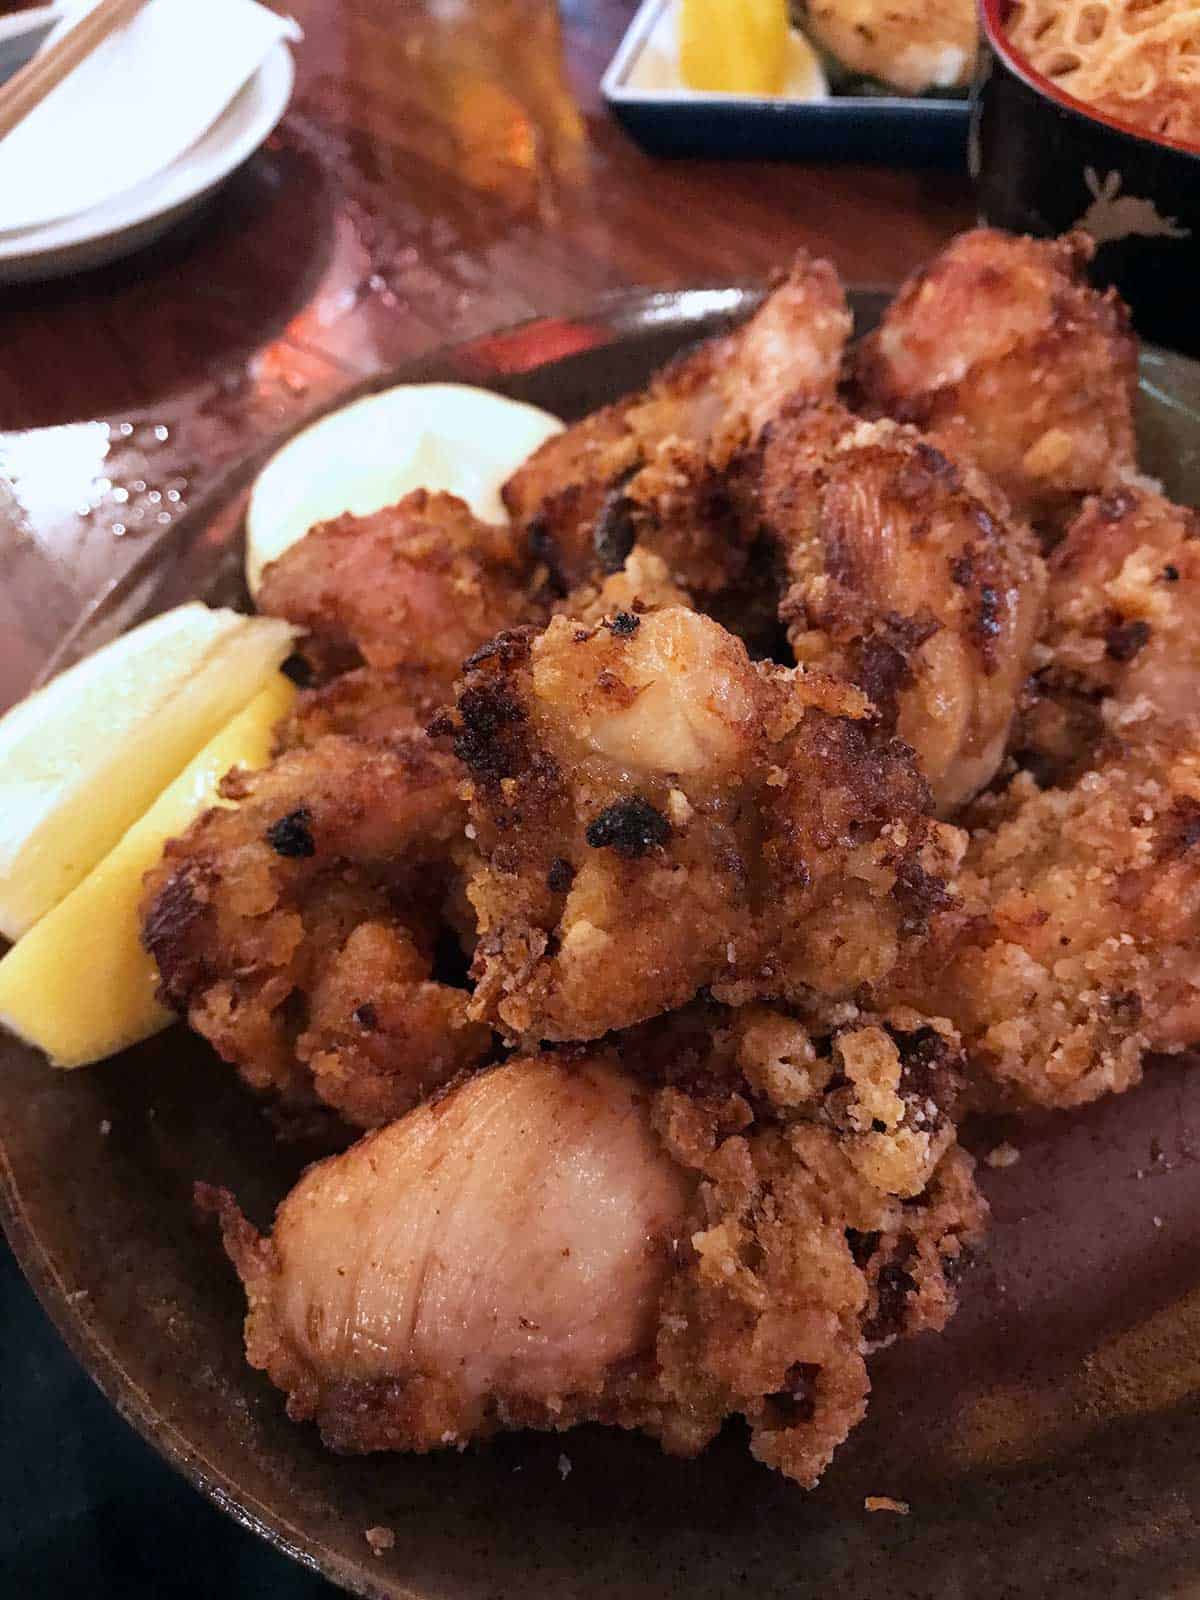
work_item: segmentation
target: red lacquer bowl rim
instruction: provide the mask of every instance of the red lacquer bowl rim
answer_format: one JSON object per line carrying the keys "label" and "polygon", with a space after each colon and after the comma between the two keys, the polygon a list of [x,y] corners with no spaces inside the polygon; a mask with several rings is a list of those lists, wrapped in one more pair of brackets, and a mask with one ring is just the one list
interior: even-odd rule
{"label": "red lacquer bowl rim", "polygon": [[1100,112],[1093,106],[1067,93],[1033,67],[1023,55],[1014,48],[1005,31],[1004,24],[1013,0],[979,0],[983,30],[988,44],[1014,74],[1037,93],[1091,122],[1113,129],[1141,142],[1182,154],[1200,160],[1200,146],[1149,132],[1133,124]]}

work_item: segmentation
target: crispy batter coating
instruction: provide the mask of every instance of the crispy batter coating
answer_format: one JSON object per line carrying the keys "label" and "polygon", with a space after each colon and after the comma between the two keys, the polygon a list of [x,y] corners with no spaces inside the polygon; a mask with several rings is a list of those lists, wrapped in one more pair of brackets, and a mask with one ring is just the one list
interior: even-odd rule
{"label": "crispy batter coating", "polygon": [[662,370],[643,391],[589,417],[542,445],[504,487],[505,504],[564,593],[620,569],[635,542],[663,558],[672,576],[696,597],[717,595],[742,579],[751,552],[728,494],[723,471],[735,449],[752,440],[789,394],[833,395],[842,351],[851,326],[840,284],[832,267],[801,254],[755,315],[732,333],[710,341]]}
{"label": "crispy batter coating", "polygon": [[148,875],[143,910],[143,940],[158,964],[163,1001],[180,1011],[253,1088],[272,1091],[290,1105],[325,1102],[359,1127],[386,1123],[457,1072],[486,1060],[494,1042],[488,1029],[467,1017],[468,994],[431,981],[433,954],[455,885],[464,819],[454,760],[419,737],[389,746],[343,737],[331,737],[284,755],[261,773],[230,773],[221,790],[237,807],[208,810],[182,837],[168,842],[161,865]]}
{"label": "crispy batter coating", "polygon": [[904,746],[876,734],[862,693],[825,675],[752,664],[742,643],[702,614],[670,607],[648,615],[622,614],[595,628],[558,616],[541,635],[528,631],[502,636],[476,655],[459,689],[457,715],[444,724],[469,772],[472,825],[482,861],[468,888],[479,926],[472,1011],[517,1038],[590,1039],[682,1004],[706,984],[735,999],[809,991],[840,998],[880,979],[938,901],[960,839],[928,818],[928,792]]}
{"label": "crispy batter coating", "polygon": [[259,1238],[228,1195],[207,1194],[248,1294],[247,1356],[288,1393],[291,1417],[316,1420],[326,1441],[339,1450],[436,1449],[522,1425],[559,1430],[589,1419],[649,1430],[673,1453],[695,1455],[733,1412],[748,1417],[757,1458],[810,1486],[866,1408],[865,1353],[903,1334],[942,1326],[955,1305],[952,1283],[987,1216],[950,1121],[962,1057],[951,1029],[908,1013],[861,1021],[820,1042],[786,1014],[758,1009],[729,1014],[710,1007],[643,1029],[616,1047],[516,1058],[309,1171],[279,1209],[271,1239]]}
{"label": "crispy batter coating", "polygon": [[1038,668],[1018,742],[1023,762],[1033,762],[1038,773],[1064,782],[1086,769],[1105,729],[1128,741],[1145,732],[1159,737],[1169,725],[1194,742],[1200,730],[1200,706],[1195,689],[1200,680],[1200,514],[1148,491],[1127,487],[1089,501],[1050,560],[1046,620],[1037,654]]}
{"label": "crispy batter coating", "polygon": [[1053,1107],[1074,1107],[1139,1082],[1145,1052],[1180,1050],[1200,1038],[1200,749],[1169,739],[1107,744],[1092,767],[1070,787],[1040,791],[1029,774],[1019,774],[1006,792],[979,806],[983,826],[974,834],[956,887],[962,900],[936,917],[933,935],[912,967],[897,974],[890,993],[945,1012],[960,1027],[979,1097]]}
{"label": "crispy batter coating", "polygon": [[316,527],[265,569],[258,599],[259,611],[288,618],[309,633],[301,649],[321,680],[364,664],[382,672],[411,671],[440,677],[447,689],[465,658],[491,635],[529,617],[535,605],[525,590],[530,576],[526,540],[511,529],[478,522],[464,502],[449,494],[417,490],[392,507],[367,517],[343,516]]}
{"label": "crispy batter coating", "polygon": [[556,611],[590,628],[624,613],[640,616],[647,612],[673,607],[693,609],[692,597],[672,578],[663,558],[635,545],[620,570],[606,577],[598,584],[583,585],[555,607]]}
{"label": "crispy batter coating", "polygon": [[910,422],[935,435],[953,455],[970,460],[995,479],[1017,510],[1048,530],[1059,530],[1084,495],[1115,486],[1136,471],[1132,406],[1137,376],[1137,348],[1124,306],[1113,290],[1100,294],[1087,286],[1085,271],[1096,246],[1084,233],[1043,241],[982,228],[958,236],[939,256],[908,279],[876,332],[858,344],[852,363],[851,386],[856,408]]}
{"label": "crispy batter coating", "polygon": [[275,730],[274,753],[278,755],[290,749],[310,747],[329,735],[348,735],[371,740],[387,740],[420,736],[436,712],[452,697],[452,686],[444,672],[402,668],[386,671],[365,666],[343,673],[320,687],[301,690],[288,713]]}
{"label": "crispy batter coating", "polygon": [[1031,532],[1012,517],[1001,495],[977,472],[954,462],[912,429],[889,421],[862,422],[837,405],[791,404],[766,428],[751,476],[757,513],[791,581],[780,606],[797,659],[847,676],[865,690],[885,724],[913,746],[941,814],[949,814],[992,779],[1001,761],[1040,618],[1045,573]]}
{"label": "crispy batter coating", "polygon": [[1073,1106],[1137,1083],[1146,1052],[1179,1050],[1200,1038],[1200,716],[1195,697],[1198,667],[1196,594],[1200,591],[1200,517],[1153,494],[1126,488],[1088,502],[1051,559],[1047,611],[1034,687],[1017,744],[1023,771],[1002,794],[986,797],[972,810],[974,833],[957,887],[963,902],[942,915],[931,944],[899,991],[947,1011],[961,1028],[980,1085],[1015,1099],[1047,1106]]}

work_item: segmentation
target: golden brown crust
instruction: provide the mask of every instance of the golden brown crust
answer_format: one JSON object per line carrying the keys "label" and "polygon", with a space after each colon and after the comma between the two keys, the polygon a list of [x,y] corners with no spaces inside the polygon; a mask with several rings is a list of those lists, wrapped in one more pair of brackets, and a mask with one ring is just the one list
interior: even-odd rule
{"label": "golden brown crust", "polygon": [[915,934],[938,899],[958,842],[952,830],[939,830],[928,816],[928,793],[903,745],[874,734],[862,694],[830,677],[751,664],[741,643],[705,617],[673,608],[592,629],[559,616],[544,633],[507,634],[478,653],[460,687],[457,712],[445,725],[469,771],[472,823],[481,861],[468,890],[479,924],[472,1012],[519,1038],[590,1039],[684,1003],[706,984],[731,1000],[808,991],[843,997],[884,977],[901,942]]}
{"label": "golden brown crust", "polygon": [[1194,741],[1178,745],[1150,742],[1102,747],[1095,764],[1069,788],[1040,791],[1026,773],[984,806],[957,885],[962,903],[935,920],[934,936],[913,967],[898,974],[891,991],[899,997],[946,1012],[962,1031],[979,1097],[1070,1108],[1139,1082],[1146,1052],[1184,1048],[1200,1035],[1200,854],[1200,752]]}
{"label": "golden brown crust", "polygon": [[436,712],[452,697],[452,682],[445,673],[423,669],[398,669],[386,672],[367,667],[347,671],[320,687],[300,690],[289,712],[276,729],[274,755],[293,749],[310,747],[331,734],[385,741],[421,735]]}
{"label": "golden brown crust", "polygon": [[789,404],[764,432],[755,463],[745,469],[759,520],[786,574],[781,613],[798,660],[850,678],[867,692],[883,725],[912,745],[944,816],[989,782],[999,766],[1040,619],[1044,572],[1032,535],[1010,512],[1001,495],[979,473],[952,460],[913,430],[890,422],[864,423],[837,405]]}
{"label": "golden brown crust", "polygon": [[1046,619],[1036,654],[1036,670],[1018,741],[1021,761],[1039,763],[1034,769],[1062,783],[1086,770],[1106,730],[1123,740],[1139,740],[1144,732],[1161,739],[1170,727],[1193,739],[1200,730],[1200,710],[1195,691],[1200,665],[1200,514],[1148,491],[1128,486],[1087,501],[1050,561]]}
{"label": "golden brown crust", "polygon": [[485,639],[537,609],[526,589],[532,571],[525,539],[511,530],[478,522],[463,501],[451,495],[417,490],[392,507],[366,517],[346,515],[317,526],[265,569],[257,603],[260,611],[287,618],[308,633],[300,649],[321,680],[364,664],[384,673],[411,672],[439,675],[447,689],[463,660]]}
{"label": "golden brown crust", "polygon": [[505,504],[564,594],[619,570],[635,544],[662,558],[674,580],[695,596],[716,597],[743,581],[752,551],[724,475],[734,452],[752,440],[788,394],[832,395],[850,322],[841,287],[831,266],[801,253],[756,314],[743,326],[674,361],[653,378],[646,389],[596,413],[545,443],[504,487]]}
{"label": "golden brown crust", "polygon": [[910,277],[886,313],[878,330],[857,345],[851,369],[851,392],[856,409],[912,423],[934,435],[954,455],[971,461],[992,477],[1016,508],[1054,537],[1084,496],[1117,484],[1136,471],[1132,407],[1137,375],[1137,350],[1125,308],[1112,290],[1102,294],[1087,286],[1085,270],[1096,248],[1085,234],[1042,241],[980,229],[958,236],[936,259]]}
{"label": "golden brown crust", "polygon": [[486,1059],[493,1045],[490,1032],[466,1016],[467,993],[430,982],[433,952],[457,872],[454,862],[465,823],[453,760],[420,736],[390,746],[336,736],[284,755],[262,773],[231,773],[221,792],[237,806],[207,811],[182,837],[168,842],[161,865],[147,876],[142,936],[160,971],[162,1000],[183,1013],[252,1086],[299,1105],[319,1099],[362,1127],[386,1122],[457,1071]]}

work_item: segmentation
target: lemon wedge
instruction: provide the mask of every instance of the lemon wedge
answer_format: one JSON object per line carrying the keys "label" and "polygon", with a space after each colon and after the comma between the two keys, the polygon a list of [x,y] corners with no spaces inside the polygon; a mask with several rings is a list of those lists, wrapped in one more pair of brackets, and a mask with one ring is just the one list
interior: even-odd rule
{"label": "lemon wedge", "polygon": [[100,1060],[149,1037],[174,1019],[155,997],[158,971],[140,941],[139,911],[145,873],[158,863],[166,840],[184,831],[201,809],[220,802],[216,791],[222,777],[234,766],[259,767],[269,759],[274,725],[287,711],[295,692],[288,679],[279,674],[201,750],[103,860],[0,961],[0,1023],[28,1043],[42,1049],[56,1067],[75,1068]]}
{"label": "lemon wedge", "polygon": [[257,594],[262,570],[318,523],[348,512],[365,516],[393,504],[413,490],[448,491],[464,499],[479,518],[497,523],[507,520],[499,493],[501,485],[545,439],[562,430],[563,424],[547,412],[481,389],[455,384],[404,385],[365,398],[328,415],[297,435],[273,457],[255,481],[247,511],[246,575],[251,594]]}
{"label": "lemon wedge", "polygon": [[680,74],[685,85],[700,91],[771,97],[782,92],[787,64],[789,27],[785,0],[700,0],[682,0],[679,17]]}
{"label": "lemon wedge", "polygon": [[166,613],[105,646],[14,707],[0,722],[0,933],[11,939],[21,936],[80,882],[193,756],[274,674],[290,649],[295,630],[283,621],[209,609],[197,601]]}

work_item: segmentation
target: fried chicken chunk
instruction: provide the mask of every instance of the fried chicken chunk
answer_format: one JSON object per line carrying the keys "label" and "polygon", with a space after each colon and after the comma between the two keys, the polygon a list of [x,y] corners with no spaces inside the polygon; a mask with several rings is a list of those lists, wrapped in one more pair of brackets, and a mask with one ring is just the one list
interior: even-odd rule
{"label": "fried chicken chunk", "polygon": [[733,995],[847,995],[887,974],[902,940],[915,934],[939,896],[960,839],[929,820],[927,791],[904,745],[875,736],[861,692],[821,674],[753,665],[740,641],[698,612],[671,607],[648,615],[622,611],[594,629],[558,616],[540,636],[528,630],[502,636],[475,655],[459,688],[457,713],[443,724],[470,773],[471,829],[482,858],[468,889],[480,929],[471,1012],[519,1039],[592,1039],[684,1003],[706,984]]}
{"label": "fried chicken chunk", "polygon": [[1164,738],[1108,743],[1072,787],[1039,791],[1030,774],[1019,774],[1005,793],[979,808],[983,825],[973,838],[956,886],[962,903],[941,913],[914,969],[902,974],[891,993],[952,1017],[962,1034],[980,1095],[1051,1107],[1073,1107],[1136,1084],[1146,1051],[1174,1051],[1200,1040],[1200,752],[1194,740],[1173,741],[1169,731]]}
{"label": "fried chicken chunk", "polygon": [[226,1194],[205,1196],[221,1214],[227,1248],[247,1288],[247,1357],[287,1393],[291,1417],[316,1420],[326,1443],[342,1451],[439,1449],[515,1427],[564,1429],[586,1419],[646,1429],[675,1454],[696,1454],[734,1411],[748,1416],[756,1456],[810,1485],[863,1411],[868,1387],[862,1352],[920,1327],[941,1327],[953,1306],[951,1279],[985,1219],[947,1112],[955,1092],[958,1051],[951,1034],[918,1018],[856,1024],[819,1050],[798,1023],[779,1013],[751,1012],[723,1024],[719,1013],[660,1025],[622,1049],[521,1057],[472,1079],[307,1173],[279,1210],[270,1240],[259,1237]]}
{"label": "fried chicken chunk", "polygon": [[1200,514],[1147,491],[1124,487],[1088,502],[1051,559],[1046,621],[1037,655],[1038,667],[1019,742],[1022,758],[1062,783],[1086,770],[1105,729],[1129,741],[1145,732],[1160,736],[1167,725],[1195,743],[1200,731],[1200,707],[1195,690],[1200,680]]}
{"label": "fried chicken chunk", "polygon": [[864,690],[885,722],[914,748],[941,814],[950,813],[992,779],[1002,758],[1040,617],[1045,572],[1032,535],[979,473],[955,463],[915,431],[888,421],[864,423],[838,406],[815,406],[791,403],[765,431],[753,480],[757,513],[791,581],[780,606],[797,659],[847,676]]}
{"label": "fried chicken chunk", "polygon": [[985,796],[971,809],[973,834],[956,887],[959,900],[936,913],[932,937],[910,972],[901,971],[890,992],[946,1012],[963,1032],[979,1096],[1047,1106],[1074,1106],[1136,1084],[1147,1052],[1179,1050],[1200,1040],[1200,717],[1195,704],[1200,518],[1154,494],[1128,487],[1089,501],[1050,560],[1048,602],[1032,696],[1016,743],[1023,770],[1002,793]]}
{"label": "fried chicken chunk", "polygon": [[851,383],[856,408],[910,422],[932,433],[952,454],[971,461],[995,479],[1020,513],[1057,531],[1084,495],[1112,487],[1136,471],[1132,407],[1137,377],[1137,349],[1124,306],[1111,290],[1101,294],[1088,287],[1084,273],[1096,247],[1087,235],[1075,233],[1047,242],[980,228],[962,235],[906,282],[876,332],[861,342],[853,357]]}
{"label": "fried chicken chunk", "polygon": [[366,517],[346,515],[317,526],[265,570],[258,600],[259,611],[289,619],[308,632],[301,650],[321,681],[364,664],[383,673],[407,673],[440,681],[445,692],[466,656],[497,631],[529,618],[532,603],[525,589],[529,574],[525,540],[511,529],[478,522],[464,502],[449,494],[417,490],[390,508]]}
{"label": "fried chicken chunk", "polygon": [[663,558],[672,576],[697,597],[718,595],[742,578],[750,553],[724,485],[723,470],[734,450],[755,437],[788,394],[832,396],[851,323],[840,284],[830,264],[801,255],[748,322],[727,335],[706,342],[656,375],[645,390],[582,420],[539,448],[503,488],[504,500],[517,525],[527,530],[535,554],[546,563],[563,594],[621,568],[635,542]]}
{"label": "fried chicken chunk", "polygon": [[490,1030],[467,1017],[467,992],[431,981],[433,954],[458,875],[454,863],[465,820],[453,759],[420,738],[390,746],[331,736],[283,756],[263,772],[230,774],[221,791],[235,807],[209,810],[166,848],[163,861],[147,878],[142,937],[159,968],[162,995],[255,1089],[273,1091],[292,1107],[323,1101],[352,1123],[367,1128],[390,1120],[454,1074],[486,1059],[493,1045]]}

